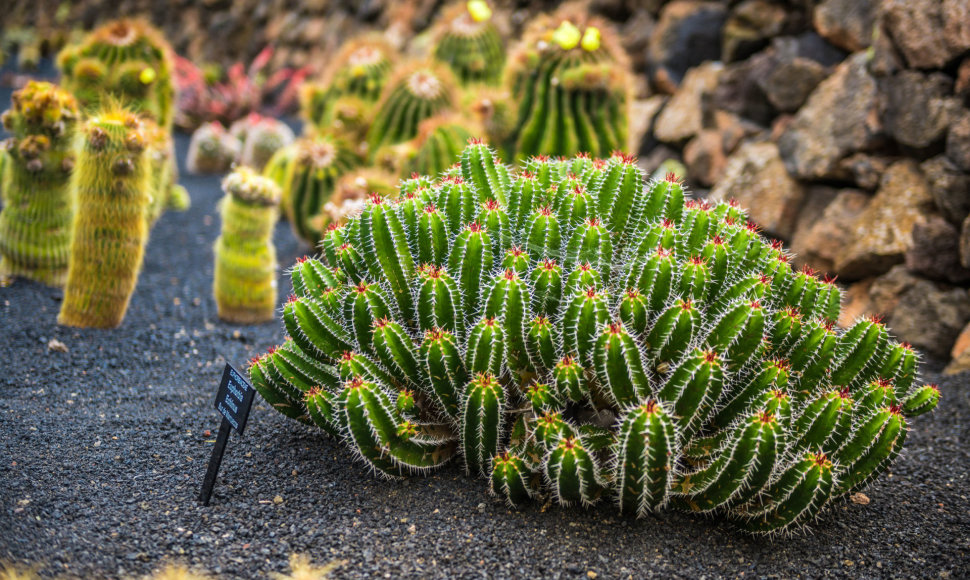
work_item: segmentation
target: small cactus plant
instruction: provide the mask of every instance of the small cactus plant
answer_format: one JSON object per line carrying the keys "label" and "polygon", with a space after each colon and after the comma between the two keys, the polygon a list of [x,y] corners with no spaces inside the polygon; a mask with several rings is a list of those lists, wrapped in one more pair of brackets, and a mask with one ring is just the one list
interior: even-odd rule
{"label": "small cactus plant", "polygon": [[456,89],[454,77],[447,69],[439,65],[417,63],[403,68],[389,81],[382,98],[377,107],[374,119],[368,130],[366,139],[368,152],[372,159],[383,146],[394,145],[413,139],[418,133],[420,123],[438,114],[454,110],[456,99]]}
{"label": "small cactus plant", "polygon": [[228,175],[223,181],[223,188],[226,194],[221,203],[222,231],[215,244],[215,265],[213,289],[220,319],[239,324],[250,324],[266,322],[274,319],[277,293],[276,274],[276,253],[271,238],[277,215],[280,189],[272,180],[261,176],[249,167],[241,166]]}
{"label": "small cactus plant", "polygon": [[187,170],[191,173],[196,174],[223,173],[229,170],[232,164],[241,153],[241,144],[219,122],[214,121],[201,126],[192,133],[189,146],[186,161]]}
{"label": "small cactus plant", "polygon": [[487,2],[483,0],[469,0],[468,2],[455,4],[443,11],[439,22],[434,31],[436,37],[434,49],[434,58],[440,62],[447,64],[462,85],[478,84],[497,85],[501,82],[506,57],[503,39],[495,25],[491,22],[492,12]]}
{"label": "small cactus plant", "polygon": [[166,131],[171,131],[174,115],[175,88],[172,77],[174,52],[160,32],[143,20],[119,19],[108,23],[93,31],[80,44],[66,46],[58,56],[58,65],[63,75],[64,87],[75,95],[86,112],[91,113],[108,104],[107,99],[115,99],[138,113],[154,120]]}
{"label": "small cactus plant", "polygon": [[159,219],[166,209],[172,209],[178,211],[184,211],[190,206],[191,200],[185,188],[177,184],[178,177],[177,166],[174,159],[174,144],[171,134],[149,119],[143,119],[143,129],[148,145],[147,149],[149,157],[152,189],[152,197],[148,215],[149,223],[153,224]]}
{"label": "small cactus plant", "polygon": [[631,74],[627,56],[617,42],[616,33],[604,24],[577,14],[564,13],[561,18],[538,18],[526,33],[520,45],[512,52],[506,74],[512,100],[518,104],[518,120],[507,147],[518,164],[535,155],[573,155],[581,151],[596,157],[604,157],[617,150],[628,150],[628,110],[631,99]]}
{"label": "small cactus plant", "polygon": [[122,322],[140,270],[149,228],[148,218],[152,195],[150,160],[147,154],[148,143],[140,117],[125,109],[114,105],[93,114],[80,128],[75,168],[71,181],[71,188],[77,201],[71,244],[71,257],[62,305],[58,320],[60,324],[79,327],[113,328]]}
{"label": "small cactus plant", "polygon": [[439,115],[423,122],[420,127],[418,136],[414,140],[413,151],[405,161],[402,174],[406,175],[415,174],[437,176],[459,161],[464,147],[471,138],[481,137],[481,132],[473,124],[455,115]]}
{"label": "small cactus plant", "polygon": [[357,165],[358,159],[342,140],[329,136],[304,137],[296,141],[292,160],[288,166],[285,181],[283,197],[283,209],[297,236],[313,247],[319,242],[322,232],[320,215],[325,205],[333,194],[338,179]]}
{"label": "small cactus plant", "polygon": [[379,35],[365,35],[344,44],[325,75],[323,81],[318,83],[309,82],[304,84],[301,94],[301,110],[305,120],[319,129],[329,128],[338,120],[336,102],[343,97],[355,98],[362,111],[377,102],[390,76],[396,61],[396,51]]}
{"label": "small cactus plant", "polygon": [[69,93],[49,83],[31,81],[22,89],[13,93],[11,109],[2,114],[3,126],[12,136],[5,144],[3,169],[0,173],[0,188],[3,192],[4,207],[0,215],[0,278],[19,276],[35,280],[48,285],[61,286],[65,281],[69,259],[71,230],[75,207],[68,185],[74,165],[74,155],[71,143],[74,127],[79,115],[77,102]]}
{"label": "small cactus plant", "polygon": [[355,169],[345,174],[338,180],[333,194],[323,207],[320,227],[321,231],[330,224],[342,222],[349,218],[359,214],[365,205],[368,196],[375,193],[386,196],[391,196],[397,193],[397,180],[395,176],[380,169],[369,167]]}
{"label": "small cactus plant", "polygon": [[280,120],[255,114],[250,115],[234,123],[229,132],[241,143],[241,150],[237,160],[240,164],[249,166],[260,172],[277,151],[290,144],[296,139],[292,129]]}
{"label": "small cactus plant", "polygon": [[737,204],[690,201],[674,176],[645,184],[641,172],[630,157],[533,159],[516,175],[481,142],[466,147],[459,166],[438,179],[419,177],[402,182],[400,202],[373,195],[359,217],[326,232],[322,258],[303,261],[292,269],[294,295],[282,310],[289,339],[249,367],[254,387],[280,412],[341,437],[370,468],[392,477],[427,471],[459,456],[469,473],[489,476],[492,490],[515,506],[534,498],[587,505],[609,499],[624,513],[641,516],[665,506],[725,516],[753,534],[794,529],[809,522],[831,501],[863,486],[887,468],[900,451],[910,417],[934,408],[940,393],[932,386],[917,387],[917,353],[893,340],[880,322],[864,318],[844,332],[834,329],[841,291],[830,281],[792,270],[785,250],[762,239]]}

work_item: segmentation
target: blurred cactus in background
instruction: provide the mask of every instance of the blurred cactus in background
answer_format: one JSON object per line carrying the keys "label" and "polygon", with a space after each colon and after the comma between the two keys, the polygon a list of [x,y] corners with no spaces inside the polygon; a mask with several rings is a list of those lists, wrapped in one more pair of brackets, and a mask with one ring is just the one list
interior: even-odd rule
{"label": "blurred cactus in background", "polygon": [[433,55],[435,59],[448,65],[462,85],[478,84],[491,85],[498,85],[501,81],[506,58],[503,38],[492,22],[492,10],[484,0],[469,0],[468,2],[458,3],[443,10],[432,33],[435,37]]}
{"label": "blurred cactus in background", "polygon": [[437,179],[419,176],[403,181],[398,201],[371,195],[360,216],[325,232],[321,258],[301,261],[291,271],[295,295],[282,310],[288,341],[254,361],[249,371],[255,388],[280,412],[340,437],[373,471],[392,477],[427,471],[459,456],[468,472],[490,477],[492,490],[517,506],[533,498],[586,505],[609,499],[624,513],[641,516],[665,506],[725,516],[752,534],[804,527],[837,498],[860,489],[888,468],[903,446],[908,418],[931,410],[940,398],[935,386],[917,386],[918,356],[909,345],[895,342],[880,322],[865,317],[843,332],[833,327],[840,310],[840,290],[807,270],[794,272],[781,245],[765,242],[737,204],[690,201],[674,175],[647,183],[631,157],[529,158],[519,174],[495,160],[495,152],[477,141],[464,150],[460,164]]}
{"label": "blurred cactus in background", "polygon": [[119,19],[108,23],[93,31],[79,44],[66,46],[58,56],[57,62],[63,76],[64,87],[75,95],[84,110],[90,114],[108,104],[108,99],[115,99],[136,112],[153,120],[166,130],[171,131],[174,117],[175,88],[172,80],[173,62],[173,51],[160,32],[143,20]]}
{"label": "blurred cactus in background", "polygon": [[3,209],[0,213],[0,278],[20,276],[53,286],[62,286],[66,278],[70,252],[70,239],[75,206],[68,184],[75,162],[72,142],[74,127],[79,117],[78,104],[69,93],[50,83],[31,81],[22,89],[13,93],[11,109],[4,113],[2,119],[4,129],[12,135],[4,144],[5,149],[0,166],[0,189],[3,193]]}
{"label": "blurred cactus in background", "polygon": [[274,318],[277,292],[276,275],[276,253],[271,238],[277,215],[280,194],[279,187],[271,180],[261,176],[249,167],[243,166],[236,169],[222,181],[226,195],[220,203],[223,230],[214,247],[215,263],[213,289],[220,319],[239,324],[252,324],[270,321]]}
{"label": "blurred cactus in background", "polygon": [[237,159],[237,163],[254,168],[257,172],[262,170],[277,151],[291,144],[296,139],[293,130],[282,121],[272,118],[253,113],[238,121],[229,128],[229,133],[239,141],[241,150]]}
{"label": "blurred cactus in background", "polygon": [[147,153],[148,141],[142,120],[134,113],[109,102],[109,106],[92,114],[79,130],[75,167],[70,186],[77,203],[71,242],[71,257],[62,305],[58,320],[63,325],[81,327],[114,328],[122,322],[137,281],[148,236],[150,207],[152,202],[151,162]]}
{"label": "blurred cactus in background", "polygon": [[144,134],[147,140],[151,174],[152,196],[148,217],[150,225],[155,223],[167,209],[183,211],[189,208],[191,202],[187,189],[177,184],[178,178],[177,164],[175,158],[174,142],[171,134],[149,119],[143,119]]}
{"label": "blurred cactus in background", "polygon": [[375,193],[385,196],[394,196],[397,192],[397,179],[395,175],[377,168],[364,167],[355,169],[343,175],[338,181],[334,192],[330,199],[324,204],[320,226],[321,232],[331,223],[341,223],[347,219],[360,213],[365,205],[367,197]]}
{"label": "blurred cactus in background", "polygon": [[219,123],[214,121],[201,126],[192,134],[186,160],[186,167],[189,172],[195,174],[220,173],[226,172],[241,153],[240,143]]}
{"label": "blurred cactus in background", "polygon": [[518,106],[518,120],[507,147],[519,164],[534,155],[573,155],[582,151],[598,157],[608,156],[612,151],[628,151],[628,111],[631,98],[631,72],[627,56],[619,45],[616,33],[612,28],[580,11],[569,10],[551,17],[540,17],[531,23],[521,42],[512,52],[506,74],[511,98]]}

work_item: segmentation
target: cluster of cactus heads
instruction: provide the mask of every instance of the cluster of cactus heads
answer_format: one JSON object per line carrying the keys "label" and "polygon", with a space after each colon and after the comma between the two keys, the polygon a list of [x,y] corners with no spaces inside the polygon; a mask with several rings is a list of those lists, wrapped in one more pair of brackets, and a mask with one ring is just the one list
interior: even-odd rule
{"label": "cluster of cactus heads", "polygon": [[501,82],[506,58],[503,37],[492,22],[492,10],[484,0],[470,0],[466,3],[457,3],[443,11],[435,30],[435,38],[433,53],[435,59],[448,65],[462,85],[497,85]]}
{"label": "cluster of cactus heads", "polygon": [[74,205],[69,186],[70,177],[75,163],[72,142],[74,128],[79,116],[77,101],[69,93],[49,83],[32,81],[12,95],[12,108],[2,115],[3,126],[13,136],[5,142],[4,162],[0,177],[2,184],[4,206],[0,216],[0,278],[19,276],[54,286],[64,285],[69,261],[71,232],[74,215]]}
{"label": "cluster of cactus heads", "polygon": [[239,141],[229,133],[221,123],[214,121],[200,126],[193,134],[190,140],[186,161],[186,166],[189,172],[195,174],[225,173],[241,153],[241,146]]}
{"label": "cluster of cactus heads", "polygon": [[148,236],[150,208],[152,202],[151,163],[148,154],[148,138],[141,118],[128,110],[118,107],[102,110],[80,126],[74,173],[71,178],[71,187],[77,203],[70,249],[71,257],[65,288],[65,294],[58,320],[60,324],[79,327],[113,328],[122,322],[137,281]]}
{"label": "cluster of cactus heads", "polygon": [[518,104],[517,122],[506,146],[519,164],[533,155],[572,155],[583,152],[602,158],[617,150],[628,150],[628,111],[631,98],[631,79],[628,59],[617,43],[616,34],[603,24],[579,14],[564,14],[565,18],[539,18],[530,28],[517,50],[510,56],[507,77],[512,100]]}
{"label": "cluster of cactus heads", "polygon": [[109,98],[120,101],[141,115],[153,120],[170,132],[174,116],[173,51],[160,32],[142,20],[120,19],[111,22],[93,31],[79,44],[66,46],[58,56],[58,65],[63,75],[63,86],[74,94],[86,112],[93,113],[109,104]]}
{"label": "cluster of cactus heads", "polygon": [[279,187],[271,180],[261,176],[249,167],[241,166],[228,175],[222,183],[226,195],[221,202],[222,230],[214,248],[215,264],[213,289],[220,319],[239,324],[263,323],[274,319],[277,293],[276,274],[276,252],[271,240],[273,228],[276,222],[280,194]]}
{"label": "cluster of cactus heads", "polygon": [[900,451],[910,417],[933,409],[940,396],[934,386],[916,387],[918,354],[893,340],[879,321],[863,318],[846,331],[835,330],[841,293],[831,281],[793,270],[781,245],[766,242],[736,204],[692,202],[674,177],[645,183],[633,160],[618,154],[606,160],[532,158],[518,174],[494,160],[494,152],[480,142],[465,148],[460,164],[437,179],[418,177],[404,181],[397,202],[373,195],[360,216],[325,233],[321,259],[303,260],[292,269],[294,294],[282,310],[288,341],[251,363],[253,386],[280,412],[342,438],[372,469],[392,477],[429,470],[457,456],[471,473],[489,476],[492,490],[516,506],[536,497],[586,505],[610,499],[625,513],[640,516],[666,506],[722,515],[755,534],[794,529],[812,520],[831,501],[863,486],[887,468]]}
{"label": "cluster of cactus heads", "polygon": [[[354,118],[368,116],[370,107],[378,101],[395,65],[395,50],[384,40],[375,34],[348,41],[342,48],[329,68],[324,81],[319,83],[305,83],[301,95],[303,116],[307,122],[319,129],[324,129],[336,124],[353,123]],[[358,112],[345,116],[340,112],[351,105]],[[349,128],[340,126],[341,131]]]}

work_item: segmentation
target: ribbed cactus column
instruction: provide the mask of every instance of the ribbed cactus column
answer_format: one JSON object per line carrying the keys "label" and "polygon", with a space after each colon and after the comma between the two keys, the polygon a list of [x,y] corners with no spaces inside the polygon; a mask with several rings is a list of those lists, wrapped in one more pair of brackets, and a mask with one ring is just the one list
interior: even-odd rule
{"label": "ribbed cactus column", "polygon": [[469,0],[468,2],[456,4],[443,11],[433,32],[435,36],[434,58],[449,66],[462,85],[477,84],[496,85],[500,82],[506,58],[503,39],[495,26],[491,21],[492,12],[486,0]]}
{"label": "ribbed cactus column", "polygon": [[0,218],[0,278],[20,276],[54,286],[64,285],[70,254],[70,238],[75,206],[68,184],[75,163],[71,140],[78,115],[77,103],[70,94],[51,84],[30,81],[26,87],[13,94],[11,109],[4,113],[2,119],[4,128],[13,135],[7,143],[6,162],[0,176],[4,205]]}
{"label": "ribbed cactus column", "polygon": [[172,77],[174,52],[161,33],[143,20],[119,19],[108,23],[88,34],[79,44],[67,46],[58,56],[58,65],[63,75],[64,87],[75,95],[86,112],[91,113],[109,104],[109,99],[115,99],[139,113],[154,120],[166,131],[171,131],[174,115],[175,86]]}
{"label": "ribbed cactus column", "polygon": [[71,247],[71,260],[58,322],[66,326],[113,328],[122,322],[141,267],[149,226],[147,217],[151,200],[150,163],[146,153],[146,141],[141,122],[133,113],[120,109],[107,109],[94,114],[80,129],[76,164],[71,184],[77,203]]}
{"label": "ribbed cactus column", "polygon": [[617,150],[628,151],[627,134],[631,85],[628,59],[617,43],[616,32],[609,27],[590,19],[584,14],[565,13],[555,18],[539,19],[528,30],[519,46],[513,50],[506,75],[512,100],[518,104],[518,121],[506,147],[518,163],[535,155],[572,155],[583,151],[597,157],[604,157]]}
{"label": "ribbed cactus column", "polygon": [[225,196],[220,204],[222,219],[222,233],[216,241],[214,250],[215,260],[213,289],[220,319],[237,324],[251,324],[264,322],[274,319],[277,293],[276,274],[277,265],[275,248],[272,243],[272,233],[277,217],[279,189],[270,179],[260,176],[248,167],[240,167],[228,175],[223,181]]}
{"label": "ribbed cactus column", "polygon": [[404,163],[401,175],[406,177],[413,174],[437,176],[459,161],[461,154],[469,140],[480,135],[480,131],[472,124],[453,115],[444,115],[431,118],[423,122]]}
{"label": "ribbed cactus column", "polygon": [[516,506],[533,497],[586,505],[611,499],[623,513],[640,516],[665,507],[724,516],[751,533],[769,533],[806,526],[835,500],[863,487],[884,472],[901,451],[911,418],[935,408],[941,395],[933,385],[917,386],[917,355],[908,345],[896,343],[878,320],[864,318],[845,331],[833,327],[839,312],[839,289],[808,270],[794,272],[782,247],[762,239],[737,204],[685,200],[684,187],[673,173],[647,183],[631,157],[531,158],[519,174],[499,162],[490,147],[475,140],[464,150],[460,162],[435,179],[418,176],[403,181],[398,202],[371,195],[361,214],[324,234],[321,259],[306,259],[292,270],[295,298],[284,307],[283,319],[292,340],[255,361],[250,371],[255,388],[283,414],[316,424],[343,439],[370,468],[391,477],[432,468],[458,454],[469,472],[490,476],[491,490]]}

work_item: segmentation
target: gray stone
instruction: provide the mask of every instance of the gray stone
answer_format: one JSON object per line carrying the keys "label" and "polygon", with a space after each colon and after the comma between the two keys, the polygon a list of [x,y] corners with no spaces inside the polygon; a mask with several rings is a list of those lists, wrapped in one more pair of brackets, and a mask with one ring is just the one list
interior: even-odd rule
{"label": "gray stone", "polygon": [[960,53],[970,50],[970,0],[942,0],[943,37],[947,45],[954,53]]}
{"label": "gray stone", "polygon": [[654,129],[654,135],[658,140],[668,143],[682,143],[696,135],[704,126],[705,112],[710,108],[705,105],[709,96],[717,86],[719,75],[723,69],[722,64],[715,62],[709,62],[690,70],[685,77],[682,84],[657,116]]}
{"label": "gray stone", "polygon": [[938,209],[946,219],[950,220],[954,224],[959,225],[970,212],[970,175],[963,172],[945,155],[939,155],[922,163],[920,167],[926,177]]}
{"label": "gray stone", "polygon": [[786,10],[781,6],[768,0],[744,0],[732,9],[723,28],[722,53],[723,62],[731,62],[744,59],[766,46],[769,40],[782,32],[786,19]]}
{"label": "gray stone", "polygon": [[830,77],[819,84],[779,140],[779,149],[789,171],[797,177],[807,179],[837,177],[838,162],[849,154],[872,147],[879,141],[881,129],[877,112],[877,88],[875,79],[869,75],[866,69],[866,57],[864,53],[856,53],[840,65]]}
{"label": "gray stone", "polygon": [[859,187],[871,192],[877,188],[884,172],[893,161],[889,158],[863,153],[855,153],[839,162],[839,170],[847,176]]}
{"label": "gray stone", "polygon": [[684,162],[687,168],[690,181],[708,187],[714,184],[721,176],[725,169],[727,160],[723,145],[723,140],[719,131],[713,129],[701,130],[693,139],[688,142],[683,151]]}
{"label": "gray stone", "polygon": [[926,221],[929,216],[935,214],[935,204],[925,179],[913,161],[903,160],[892,165],[883,176],[879,189],[869,204],[850,227],[851,241],[835,259],[835,270],[843,280],[856,280],[885,273],[894,265],[903,262],[905,254],[913,247],[912,231],[915,224]]}
{"label": "gray stone", "polygon": [[[962,52],[958,47],[949,45],[946,35],[940,32],[944,30],[943,3],[939,0],[884,0],[881,6],[881,16],[884,27],[910,67],[922,69],[936,69],[944,67],[950,60]],[[948,13],[959,12],[958,8],[950,7]],[[951,36],[960,34],[959,29],[955,32],[951,25]]]}
{"label": "gray stone", "polygon": [[672,93],[684,78],[688,70],[706,61],[720,60],[722,29],[727,16],[727,9],[722,3],[690,0],[676,0],[665,5],[660,14],[658,23],[650,42],[649,51],[651,66],[651,76],[654,82],[661,90]]}
{"label": "gray stone", "polygon": [[905,255],[905,266],[912,272],[933,280],[962,284],[970,281],[970,270],[961,267],[959,253],[959,229],[941,216],[930,216],[926,221],[915,223],[912,232],[913,246]]}
{"label": "gray stone", "polygon": [[970,112],[964,109],[960,115],[957,121],[950,125],[946,139],[946,154],[947,158],[963,171],[970,172]]}
{"label": "gray stone", "polygon": [[823,0],[815,9],[813,13],[813,24],[819,34],[833,44],[851,52],[862,50],[870,45],[879,0]]}
{"label": "gray stone", "polygon": [[787,173],[778,152],[776,145],[770,142],[746,143],[729,158],[724,174],[710,194],[710,199],[717,200],[737,199],[744,208],[748,209],[750,219],[762,227],[767,234],[785,239],[791,239],[798,213],[804,199],[804,188]]}
{"label": "gray stone", "polygon": [[887,132],[898,142],[909,147],[924,148],[943,138],[956,108],[956,101],[948,96],[952,91],[953,83],[947,75],[941,73],[923,74],[917,71],[905,70],[884,81],[886,96],[885,107],[882,113],[882,118]]}
{"label": "gray stone", "polygon": [[961,265],[966,268],[970,268],[970,216],[969,214],[962,224],[961,229],[959,245],[959,252]]}
{"label": "gray stone", "polygon": [[808,265],[821,272],[834,273],[836,260],[853,241],[853,225],[869,204],[870,198],[861,191],[848,189],[833,192],[834,199],[829,195],[829,188],[812,187],[809,191],[805,205],[807,209],[815,205],[817,199],[823,203],[827,200],[831,200],[821,212],[813,211],[817,214],[814,220],[806,214],[806,210],[802,210],[797,228],[791,242],[791,248],[795,255],[794,264],[798,266]]}
{"label": "gray stone", "polygon": [[797,57],[790,60],[779,63],[767,76],[758,79],[759,84],[770,104],[780,112],[795,112],[803,105],[812,92],[827,76],[827,68],[812,59]]}

